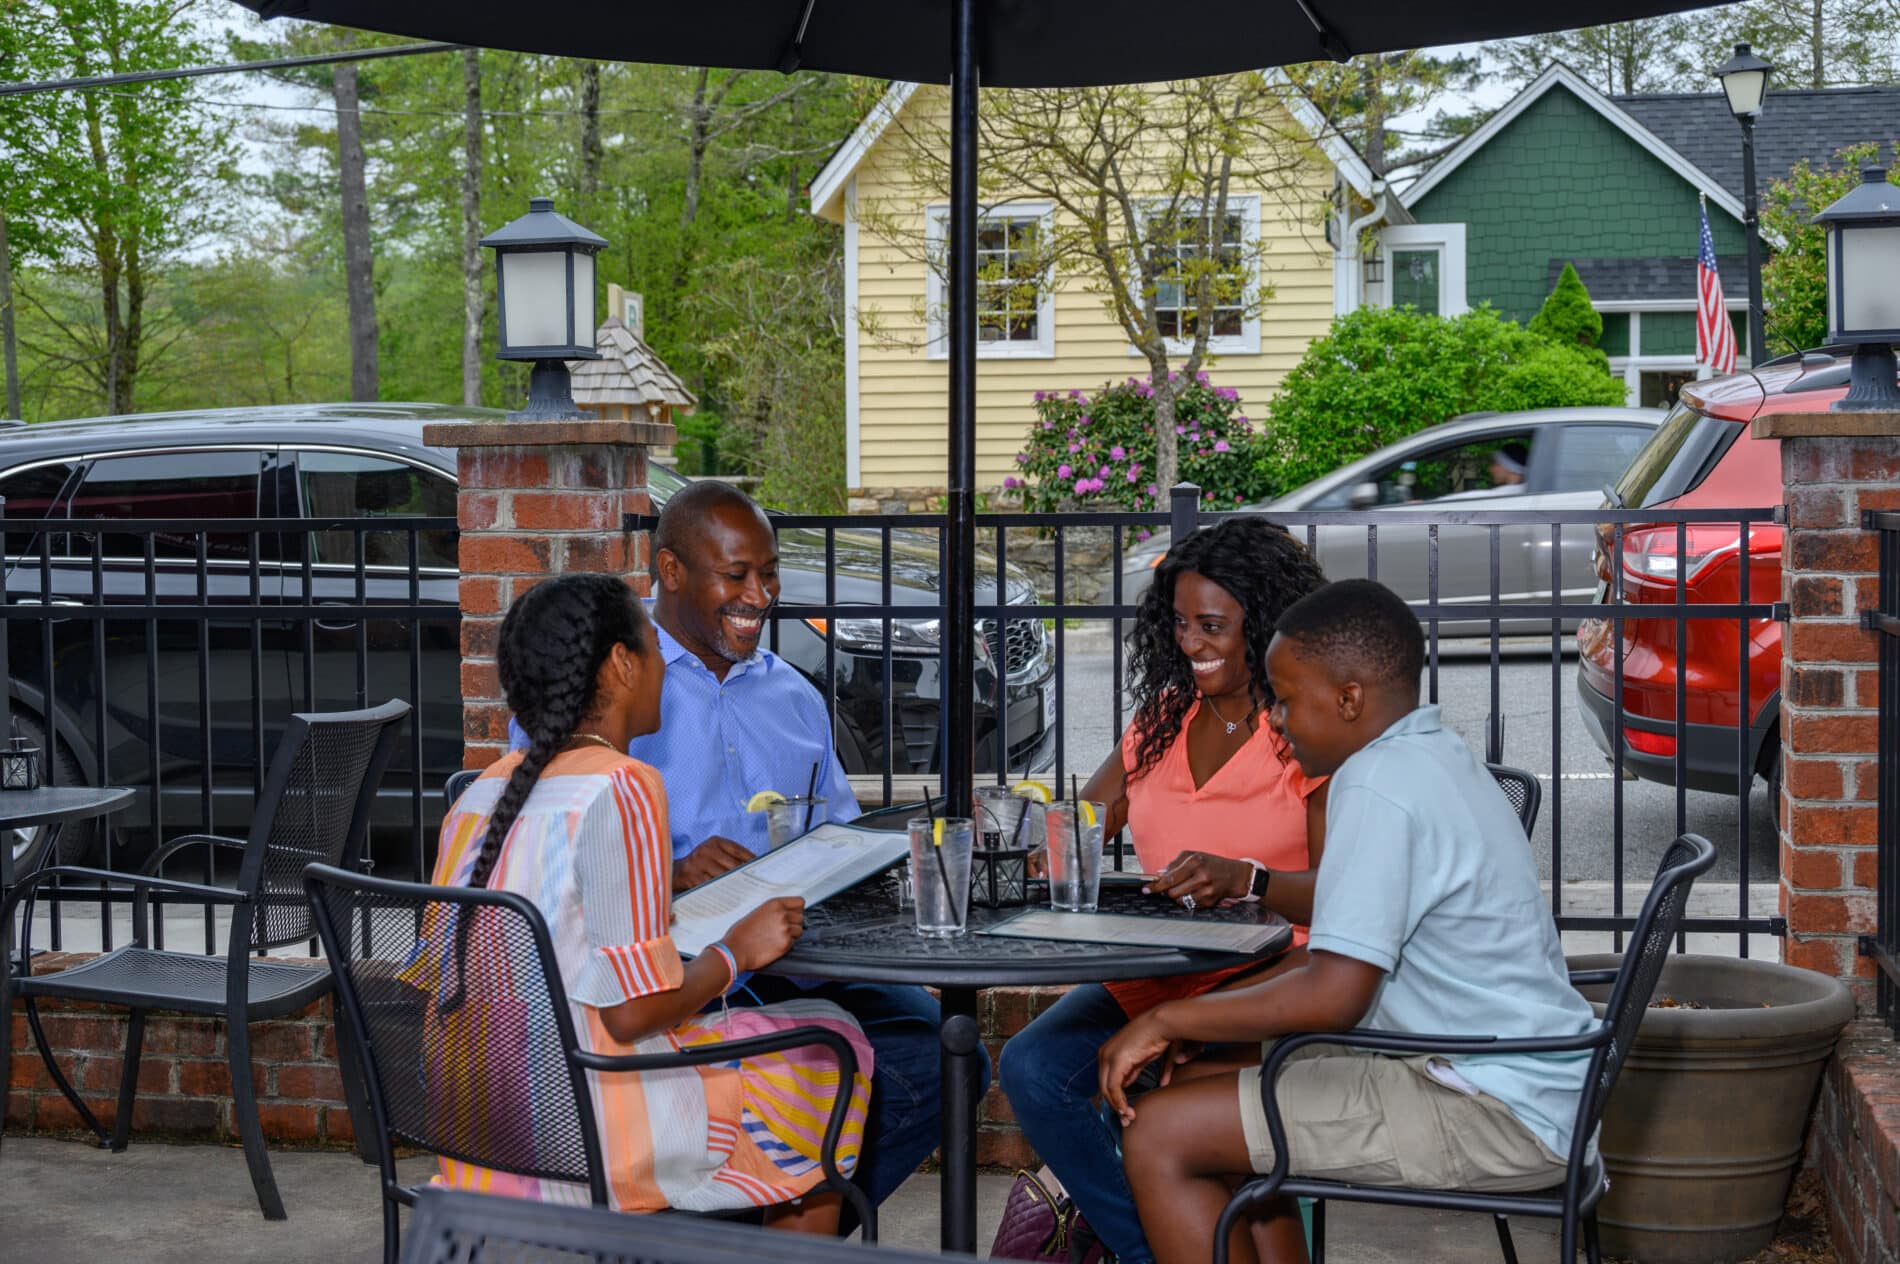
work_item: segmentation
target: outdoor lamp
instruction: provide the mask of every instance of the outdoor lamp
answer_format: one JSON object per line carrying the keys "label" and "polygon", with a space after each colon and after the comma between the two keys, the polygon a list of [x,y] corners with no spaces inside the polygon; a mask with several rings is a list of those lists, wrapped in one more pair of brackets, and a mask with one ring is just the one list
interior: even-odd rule
{"label": "outdoor lamp", "polygon": [[6,749],[0,749],[0,790],[13,790],[30,791],[38,788],[40,784],[38,757],[40,753],[39,748],[32,746],[25,736],[15,735]]}
{"label": "outdoor lamp", "polygon": [[1831,407],[1835,411],[1900,411],[1900,388],[1896,388],[1896,363],[1892,345],[1900,339],[1900,191],[1888,183],[1886,168],[1870,167],[1862,169],[1860,184],[1812,218],[1812,222],[1824,225],[1827,233],[1827,299],[1829,343],[1854,345],[1848,393]]}
{"label": "outdoor lamp", "polygon": [[482,239],[481,246],[495,249],[500,335],[497,359],[532,361],[528,407],[508,415],[510,420],[573,420],[587,417],[573,403],[566,360],[600,358],[595,346],[595,255],[608,244],[603,238],[554,211],[552,198],[533,198],[528,213]]}
{"label": "outdoor lamp", "polygon": [[1748,43],[1735,44],[1734,55],[1716,71],[1732,114],[1739,119],[1752,119],[1760,114],[1772,65],[1752,52]]}
{"label": "outdoor lamp", "polygon": [[1367,247],[1362,259],[1363,282],[1367,290],[1382,284],[1384,277],[1384,261],[1382,249],[1376,242]]}

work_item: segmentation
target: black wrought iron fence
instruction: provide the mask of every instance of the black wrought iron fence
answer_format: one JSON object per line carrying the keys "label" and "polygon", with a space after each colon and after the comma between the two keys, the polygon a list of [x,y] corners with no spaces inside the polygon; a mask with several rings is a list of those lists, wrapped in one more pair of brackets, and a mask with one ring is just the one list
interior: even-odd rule
{"label": "black wrought iron fence", "polygon": [[[243,836],[278,738],[291,712],[356,709],[399,696],[414,708],[386,777],[373,821],[372,854],[424,873],[425,844],[439,818],[442,781],[462,757],[457,580],[453,518],[305,518],[199,520],[6,520],[5,584],[0,587],[0,665],[10,685],[0,698],[0,733],[19,733],[41,748],[45,783],[131,786],[136,794],[130,810],[60,839],[60,856],[46,857],[44,830],[19,830],[6,840],[18,867],[57,860],[112,869],[135,869],[160,841],[188,832]],[[98,903],[102,947],[113,947],[112,906],[123,894],[92,889],[55,891],[50,900],[51,948],[63,946],[62,911],[76,901]],[[201,925],[210,952],[215,932],[207,907]],[[214,879],[212,849],[205,848],[203,879]]]}
{"label": "black wrought iron fence", "polygon": [[[1553,912],[1564,929],[1622,934],[1635,920],[1626,902],[1626,787],[1638,774],[1673,787],[1673,828],[1649,841],[1658,849],[1688,827],[1690,789],[1733,791],[1732,910],[1686,918],[1683,930],[1734,935],[1737,952],[1748,955],[1750,934],[1783,934],[1783,918],[1751,907],[1751,887],[1775,878],[1750,859],[1764,832],[1751,822],[1750,786],[1775,768],[1779,634],[1786,612],[1777,603],[1781,529],[1773,507],[1697,510],[1462,510],[1392,507],[1261,515],[1304,540],[1333,578],[1361,575],[1391,583],[1416,609],[1428,635],[1427,699],[1439,703],[1448,646],[1467,658],[1474,644],[1488,674],[1484,755],[1492,762],[1539,763],[1507,745],[1507,722],[1525,699],[1506,696],[1505,667],[1534,635],[1547,652],[1550,725],[1546,804]],[[1061,713],[1070,691],[1072,634],[1091,624],[1110,624],[1105,673],[1093,662],[1087,687],[1108,694],[1114,734],[1127,722],[1123,636],[1147,575],[1129,560],[1138,533],[1168,530],[1176,539],[1234,514],[1205,509],[1193,487],[1174,488],[1170,512],[1001,513],[978,517],[978,627],[968,639],[944,634],[935,592],[904,591],[902,558],[923,552],[939,574],[945,515],[774,515],[783,558],[822,559],[822,584],[788,582],[770,624],[769,646],[799,664],[829,700],[841,750],[870,730],[885,738],[858,780],[883,803],[918,797],[921,784],[938,791],[936,753],[943,740],[941,713],[927,693],[941,654],[974,652],[980,773],[1002,782],[1032,775],[1066,788],[1071,772],[1086,776]],[[1583,706],[1606,751],[1609,838],[1581,840],[1606,854],[1607,907],[1583,910],[1566,905],[1565,847],[1580,841],[1567,824],[1564,713]],[[1104,591],[1080,599],[1069,543],[1086,531],[1108,536]],[[1577,629],[1604,640],[1590,662],[1604,676],[1594,709],[1568,653],[1568,638]],[[1645,660],[1640,680],[1627,670],[1631,657],[1661,646],[1682,656],[1664,670]],[[1042,576],[1030,577],[1012,559],[1027,546],[1047,559]],[[1117,869],[1131,858],[1125,837],[1113,842]],[[626,530],[651,529],[652,516],[627,515]],[[1712,671],[1727,687],[1689,686]]]}
{"label": "black wrought iron fence", "polygon": [[1877,820],[1876,933],[1862,939],[1860,949],[1877,963],[1876,992],[1879,1015],[1900,1035],[1900,512],[1879,511],[1863,514],[1862,526],[1878,533],[1878,608],[1862,613],[1862,625],[1877,633],[1878,690],[1877,753]]}

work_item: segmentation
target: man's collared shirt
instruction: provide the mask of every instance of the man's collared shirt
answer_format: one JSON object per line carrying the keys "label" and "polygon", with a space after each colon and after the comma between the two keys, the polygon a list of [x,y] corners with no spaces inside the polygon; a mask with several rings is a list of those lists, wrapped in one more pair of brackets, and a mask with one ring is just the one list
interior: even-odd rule
{"label": "man's collared shirt", "polygon": [[[763,648],[731,666],[723,681],[655,621],[657,644],[667,666],[662,695],[661,729],[631,741],[629,755],[655,767],[664,782],[674,858],[681,859],[710,837],[726,837],[761,855],[769,848],[765,812],[747,813],[745,803],[760,790],[774,790],[788,796],[805,793],[815,763],[819,770],[816,793],[826,799],[826,819],[848,823],[860,812],[835,750],[830,716],[818,691],[791,665]],[[524,731],[510,719],[511,748],[527,745]]]}

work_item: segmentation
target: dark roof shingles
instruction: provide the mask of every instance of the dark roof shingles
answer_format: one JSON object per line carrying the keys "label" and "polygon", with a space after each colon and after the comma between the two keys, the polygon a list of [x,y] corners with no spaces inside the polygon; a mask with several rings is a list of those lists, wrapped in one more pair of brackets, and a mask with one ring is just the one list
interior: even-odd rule
{"label": "dark roof shingles", "polygon": [[[1691,300],[1697,296],[1696,258],[1692,256],[1671,257],[1550,259],[1547,266],[1547,286],[1554,287],[1566,262],[1573,264],[1594,303],[1638,301]],[[1725,278],[1745,277],[1745,262],[1740,256],[1717,256],[1718,273]],[[1725,298],[1736,296],[1731,292],[1725,293]]]}
{"label": "dark roof shingles", "polygon": [[[1883,158],[1891,156],[1890,144],[1900,140],[1900,86],[1770,91],[1754,131],[1759,186],[1787,175],[1802,157],[1814,164],[1837,165],[1840,149],[1870,141],[1882,144]],[[1699,94],[1646,94],[1612,97],[1616,104],[1738,199],[1742,197],[1742,132],[1720,92]]]}

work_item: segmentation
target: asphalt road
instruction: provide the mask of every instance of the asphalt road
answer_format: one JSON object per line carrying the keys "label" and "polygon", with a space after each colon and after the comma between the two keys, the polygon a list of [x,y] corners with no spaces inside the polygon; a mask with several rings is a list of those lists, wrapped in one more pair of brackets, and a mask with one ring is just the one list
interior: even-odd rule
{"label": "asphalt road", "polygon": [[[1544,878],[1556,871],[1565,883],[1611,881],[1617,876],[1615,778],[1577,714],[1574,654],[1566,654],[1557,673],[1555,698],[1548,640],[1528,639],[1507,643],[1501,651],[1497,695],[1504,718],[1503,761],[1539,775],[1545,794],[1533,841]],[[1085,780],[1114,746],[1117,733],[1110,682],[1114,666],[1106,630],[1087,628],[1065,632],[1064,705],[1064,775],[1073,770]],[[1705,882],[1737,882],[1741,877],[1739,837],[1747,829],[1747,879],[1751,886],[1776,880],[1777,846],[1764,782],[1756,780],[1743,818],[1734,797],[1690,790],[1682,798],[1682,828],[1707,836],[1718,848],[1717,865]],[[1621,832],[1626,891],[1645,889],[1663,850],[1679,831],[1676,788],[1639,781],[1622,782]],[[1438,697],[1446,722],[1483,755],[1486,718],[1493,709],[1488,643],[1444,642],[1438,672]]]}

